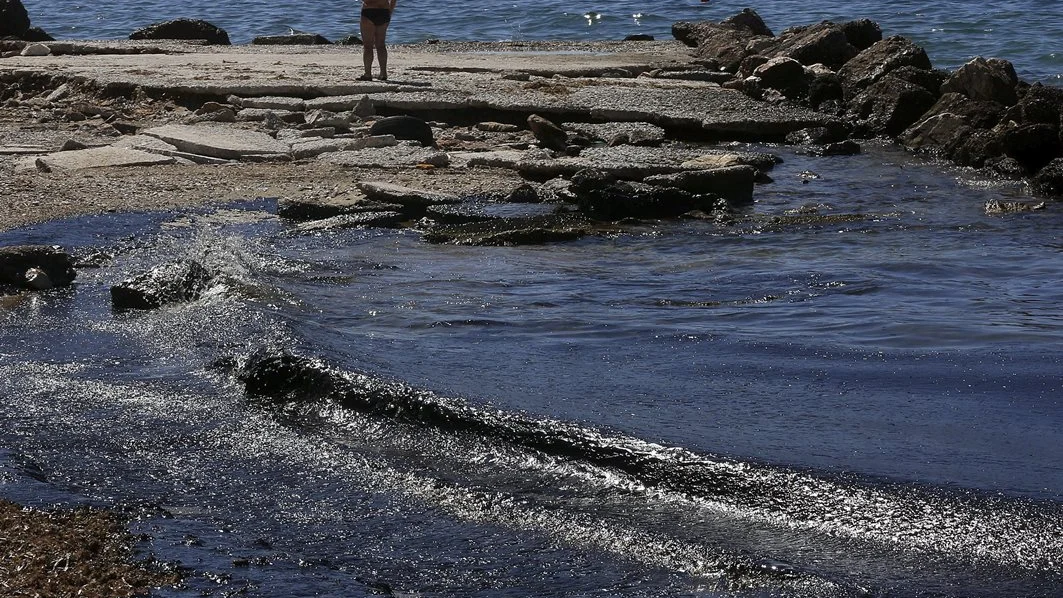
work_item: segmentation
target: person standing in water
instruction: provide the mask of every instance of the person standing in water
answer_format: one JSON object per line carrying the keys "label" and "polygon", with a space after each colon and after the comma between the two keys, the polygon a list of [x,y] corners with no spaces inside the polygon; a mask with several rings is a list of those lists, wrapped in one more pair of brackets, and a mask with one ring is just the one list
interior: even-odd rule
{"label": "person standing in water", "polygon": [[387,81],[387,63],[386,34],[397,0],[362,0],[360,27],[362,37],[363,49],[364,75],[357,79],[362,80],[372,80],[372,69],[375,49],[380,71],[379,79]]}

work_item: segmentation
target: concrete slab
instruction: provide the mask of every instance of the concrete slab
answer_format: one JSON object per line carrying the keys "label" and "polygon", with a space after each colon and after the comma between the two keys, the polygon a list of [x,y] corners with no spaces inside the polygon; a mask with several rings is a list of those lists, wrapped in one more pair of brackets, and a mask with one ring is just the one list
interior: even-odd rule
{"label": "concrete slab", "polygon": [[51,152],[52,149],[41,146],[9,146],[5,147],[0,147],[0,155],[11,155],[15,156],[22,155],[45,154]]}
{"label": "concrete slab", "polygon": [[291,112],[304,111],[305,101],[301,98],[277,96],[243,98],[240,102],[242,108],[251,109],[283,110]]}
{"label": "concrete slab", "polygon": [[38,161],[50,169],[79,170],[92,168],[111,167],[146,166],[174,163],[174,158],[134,149],[106,146],[96,148],[52,153],[45,156],[24,158],[16,163],[16,170],[33,170],[39,168]]}
{"label": "concrete slab", "polygon": [[172,124],[145,130],[143,134],[155,137],[175,146],[180,150],[185,152],[230,160],[244,158],[281,157],[289,155],[291,146],[264,133],[240,128],[214,124],[184,125]]}
{"label": "concrete slab", "polygon": [[326,163],[343,166],[370,168],[403,168],[414,167],[423,164],[439,167],[448,166],[450,162],[449,156],[444,152],[418,146],[398,145],[393,147],[373,148],[355,151],[343,151],[325,154],[318,158]]}

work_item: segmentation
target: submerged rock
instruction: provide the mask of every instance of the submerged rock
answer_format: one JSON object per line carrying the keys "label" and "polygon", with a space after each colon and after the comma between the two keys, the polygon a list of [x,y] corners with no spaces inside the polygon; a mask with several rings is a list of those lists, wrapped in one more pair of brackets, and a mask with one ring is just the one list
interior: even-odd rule
{"label": "submerged rock", "polygon": [[296,231],[306,233],[341,229],[370,227],[371,228],[397,228],[406,217],[400,212],[392,211],[368,211],[363,212],[344,214],[303,223],[296,227]]}
{"label": "submerged rock", "polygon": [[197,261],[187,261],[157,267],[149,272],[127,279],[111,287],[112,307],[117,310],[140,309],[155,309],[166,305],[196,301],[209,287],[214,275],[205,267]]}
{"label": "submerged rock", "polygon": [[592,223],[580,216],[568,214],[557,214],[537,217],[499,219],[463,224],[436,226],[427,231],[424,236],[424,240],[429,243],[483,246],[539,245],[547,243],[575,240],[587,235],[591,231]]}
{"label": "submerged rock", "polygon": [[76,276],[72,257],[59,247],[40,245],[0,246],[0,286],[11,286],[23,288],[43,288],[39,286],[47,279],[48,284],[45,288],[70,285]]}

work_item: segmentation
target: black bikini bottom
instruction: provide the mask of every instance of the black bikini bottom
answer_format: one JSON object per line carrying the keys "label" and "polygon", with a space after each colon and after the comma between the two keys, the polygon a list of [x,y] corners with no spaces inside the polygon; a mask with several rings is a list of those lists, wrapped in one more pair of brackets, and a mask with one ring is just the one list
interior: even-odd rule
{"label": "black bikini bottom", "polygon": [[384,8],[363,8],[361,11],[361,17],[369,20],[376,26],[380,26],[388,24],[391,18],[391,13],[390,9]]}

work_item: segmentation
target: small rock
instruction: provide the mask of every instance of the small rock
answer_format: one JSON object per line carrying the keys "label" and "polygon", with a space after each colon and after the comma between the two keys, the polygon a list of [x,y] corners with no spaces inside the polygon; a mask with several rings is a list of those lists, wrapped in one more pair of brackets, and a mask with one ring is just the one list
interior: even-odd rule
{"label": "small rock", "polygon": [[21,51],[19,55],[26,57],[39,57],[51,55],[51,49],[46,45],[38,43],[26,45]]}
{"label": "small rock", "polygon": [[531,114],[527,119],[528,126],[535,138],[541,143],[543,147],[557,151],[565,151],[568,145],[567,135],[563,129],[547,119],[535,114]]}
{"label": "small rock", "polygon": [[71,151],[87,149],[89,147],[85,144],[80,142],[73,139],[67,139],[60,148],[59,151]]}
{"label": "small rock", "polygon": [[46,99],[49,103],[58,101],[65,98],[70,95],[70,84],[64,83],[49,94]]}
{"label": "small rock", "polygon": [[355,105],[352,111],[357,116],[363,118],[369,117],[375,115],[375,107],[368,95],[363,95]]}
{"label": "small rock", "polygon": [[475,128],[481,131],[487,132],[506,133],[514,133],[520,131],[520,127],[511,124],[488,121],[475,124]]}

